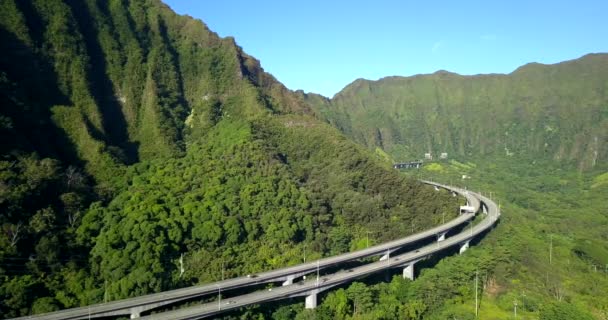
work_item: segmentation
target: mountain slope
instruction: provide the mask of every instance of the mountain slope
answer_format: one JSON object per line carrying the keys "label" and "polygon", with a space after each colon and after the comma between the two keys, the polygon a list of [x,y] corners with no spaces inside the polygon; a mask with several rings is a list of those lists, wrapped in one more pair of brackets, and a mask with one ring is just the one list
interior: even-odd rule
{"label": "mountain slope", "polygon": [[[34,149],[42,149],[49,146],[28,129],[37,126],[27,121],[43,121],[65,131],[79,157],[85,159],[92,172],[101,171],[112,162],[132,163],[138,160],[178,154],[184,150],[185,135],[190,133],[185,122],[190,114],[189,126],[212,124],[218,112],[231,113],[236,116],[257,114],[261,112],[309,112],[302,102],[292,98],[284,87],[261,69],[259,62],[247,55],[229,38],[221,39],[197,20],[180,18],[161,3],[142,1],[86,1],[3,1],[2,33],[3,57],[1,63],[5,85],[9,86],[6,109],[14,123],[12,127],[16,135],[26,136]],[[40,92],[36,95],[26,95],[30,92]],[[32,113],[19,105],[33,109]],[[111,157],[103,155],[105,150]]]}
{"label": "mountain slope", "polygon": [[178,16],[159,1],[3,0],[0,4],[0,242],[0,318],[33,314],[190,285],[296,263],[325,255],[352,250],[373,243],[408,234],[438,223],[444,213],[455,215],[458,200],[396,173],[389,165],[316,118],[304,100],[263,71],[258,61],[241,50],[232,38],[221,38],[193,18]]}
{"label": "mountain slope", "polygon": [[[422,270],[416,281],[404,283],[396,276],[390,284],[373,284],[364,291],[369,302],[363,308],[361,317],[421,319],[475,319],[477,301],[480,319],[511,319],[517,302],[517,319],[607,319],[608,303],[604,293],[608,278],[608,255],[606,185],[608,129],[608,54],[591,54],[575,60],[552,65],[529,64],[508,75],[462,76],[444,71],[410,77],[389,77],[376,81],[356,80],[331,99],[313,94],[298,93],[313,106],[321,117],[355,140],[371,149],[381,148],[396,161],[420,159],[429,151],[437,159],[440,153],[447,152],[449,158],[424,165],[421,170],[406,170],[403,174],[459,184],[488,193],[500,203],[502,214],[500,224],[466,255],[444,258],[430,269]],[[345,313],[341,302],[356,304],[361,288],[353,284],[345,290],[332,292],[321,306],[336,318]],[[408,302],[395,309],[395,298]]]}
{"label": "mountain slope", "polygon": [[359,142],[370,147],[380,146],[397,159],[403,160],[418,159],[428,152],[436,156],[443,152],[460,159],[471,156],[495,155],[499,156],[518,155],[530,158],[549,158],[573,164],[582,169],[589,169],[608,158],[608,54],[590,54],[579,59],[552,65],[528,64],[507,75],[492,74],[488,75],[464,76],[442,71],[433,74],[408,77],[388,77],[377,81],[357,80],[346,87],[331,100],[310,94],[302,96],[310,102],[325,119]]}

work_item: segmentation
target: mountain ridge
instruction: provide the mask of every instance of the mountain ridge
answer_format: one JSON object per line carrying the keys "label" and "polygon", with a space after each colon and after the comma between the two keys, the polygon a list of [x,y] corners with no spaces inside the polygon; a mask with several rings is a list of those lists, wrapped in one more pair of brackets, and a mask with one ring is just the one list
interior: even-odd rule
{"label": "mountain ridge", "polygon": [[[359,79],[348,85],[331,99],[324,99],[309,93],[306,97],[324,119],[367,147],[381,147],[397,158],[420,158],[424,153],[431,152],[435,154],[446,152],[458,157],[473,155],[526,154],[570,163],[582,170],[592,168],[597,161],[608,158],[608,121],[606,115],[608,96],[608,54],[589,54],[580,58],[550,65],[527,64],[508,74],[461,75],[450,73],[437,73],[407,77],[388,77],[374,81]],[[466,117],[474,122],[467,125],[461,121]],[[423,141],[423,146],[413,145],[410,141]]]}
{"label": "mountain ridge", "polygon": [[[229,278],[302,262],[302,252],[310,260],[419,231],[455,214],[458,199],[399,174],[390,165],[317,118],[314,109],[263,69],[259,61],[245,52],[232,37],[220,38],[201,21],[177,15],[159,0],[30,0],[2,0],[0,8],[0,128],[0,318],[23,316],[188,286],[217,280],[218,269]],[[180,262],[188,271],[180,273]],[[411,224],[394,224],[395,219]]]}
{"label": "mountain ridge", "polygon": [[[468,77],[482,77],[486,76],[490,77],[495,76],[507,76],[517,72],[521,69],[525,69],[539,67],[548,67],[571,63],[582,59],[591,58],[595,56],[600,56],[608,54],[603,52],[597,52],[593,53],[588,53],[576,58],[561,61],[552,63],[528,62],[516,68],[512,71],[508,73],[492,72],[486,73],[466,74],[462,74],[448,70],[440,69],[430,73],[420,73],[406,76],[402,75],[395,75],[383,76],[376,80],[374,80],[363,78],[357,78],[348,84],[334,95],[334,96],[345,90],[345,89],[354,84],[362,82],[369,82],[373,83],[388,80],[394,80],[405,79],[437,75],[450,75],[467,78]],[[330,97],[311,91],[309,92],[302,89],[299,89],[294,91],[309,95],[318,95],[330,100],[334,97]]]}

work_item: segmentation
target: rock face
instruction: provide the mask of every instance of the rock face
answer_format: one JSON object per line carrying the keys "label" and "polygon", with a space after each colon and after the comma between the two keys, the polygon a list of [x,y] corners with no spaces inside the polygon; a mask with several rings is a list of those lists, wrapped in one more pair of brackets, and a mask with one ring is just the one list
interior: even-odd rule
{"label": "rock face", "polygon": [[498,74],[463,76],[443,71],[432,74],[407,77],[387,77],[377,81],[357,80],[346,87],[331,100],[311,94],[305,96],[323,118],[359,142],[371,147],[379,146],[397,158],[422,158],[427,151],[437,155],[445,152],[458,157],[477,155],[517,156],[550,158],[574,164],[581,169],[587,169],[608,158],[608,54],[590,54],[578,59],[553,65],[528,64],[507,75]]}

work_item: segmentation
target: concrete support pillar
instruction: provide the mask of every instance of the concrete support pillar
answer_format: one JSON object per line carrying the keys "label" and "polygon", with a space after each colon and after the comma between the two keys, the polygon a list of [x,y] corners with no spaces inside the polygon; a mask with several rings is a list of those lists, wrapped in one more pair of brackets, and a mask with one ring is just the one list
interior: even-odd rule
{"label": "concrete support pillar", "polygon": [[412,263],[408,265],[403,269],[403,278],[406,279],[414,280],[414,263]]}
{"label": "concrete support pillar", "polygon": [[460,248],[459,253],[460,254],[464,253],[469,247],[469,241],[471,240],[467,241],[461,244]]}
{"label": "concrete support pillar", "polygon": [[293,284],[293,281],[295,277],[294,275],[288,275],[282,285],[285,286]]}
{"label": "concrete support pillar", "polygon": [[135,308],[131,308],[130,313],[130,319],[133,319],[140,318],[141,312],[143,311],[142,307],[133,307]]}
{"label": "concrete support pillar", "polygon": [[445,232],[443,232],[437,235],[437,241],[439,242],[444,241],[446,237],[447,231]]}
{"label": "concrete support pillar", "polygon": [[317,306],[317,292],[315,292],[305,297],[305,308],[308,309],[315,309]]}
{"label": "concrete support pillar", "polygon": [[382,261],[387,260],[390,256],[391,251],[389,250],[378,260]]}

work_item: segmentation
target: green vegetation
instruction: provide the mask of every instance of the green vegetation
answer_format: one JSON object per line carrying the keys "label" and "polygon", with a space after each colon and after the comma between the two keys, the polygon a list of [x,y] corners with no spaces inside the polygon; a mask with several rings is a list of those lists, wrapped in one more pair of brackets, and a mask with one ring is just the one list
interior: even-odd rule
{"label": "green vegetation", "polygon": [[[441,172],[433,170],[407,171],[409,175],[467,186],[472,190],[482,190],[500,202],[503,214],[499,225],[482,239],[480,245],[473,245],[465,254],[441,257],[440,261],[418,262],[416,281],[403,280],[398,269],[389,284],[377,279],[366,279],[364,283],[353,283],[330,291],[320,298],[320,305],[315,311],[305,310],[302,302],[276,308],[262,307],[248,311],[252,318],[259,314],[273,319],[288,319],[281,313],[289,307],[290,317],[300,319],[417,319],[475,319],[475,278],[478,277],[479,319],[514,319],[514,302],[517,302],[517,319],[605,319],[608,315],[608,300],[604,290],[608,285],[608,241],[606,233],[608,207],[605,200],[608,187],[591,187],[606,168],[583,173],[550,161],[543,162],[519,157],[504,159],[483,158],[477,164],[456,162],[443,163]],[[462,174],[472,178],[463,181]]]}
{"label": "green vegetation", "polygon": [[[453,217],[458,200],[398,174],[377,155],[351,142],[336,130],[314,118],[307,104],[262,70],[258,61],[244,53],[231,38],[221,39],[198,20],[177,16],[158,0],[138,1],[9,0],[0,2],[0,170],[0,318],[27,315],[139,295],[300,263],[305,252],[308,259],[354,250],[372,244],[406,235],[438,223],[444,212]],[[179,261],[183,256],[185,272],[181,275]]]}
{"label": "green vegetation", "polygon": [[[501,204],[503,215],[500,225],[484,239],[482,246],[474,247],[472,252],[486,252],[493,256],[500,252],[506,253],[507,260],[498,264],[489,272],[490,280],[485,288],[481,311],[484,319],[503,318],[493,314],[492,308],[508,312],[513,310],[513,301],[517,300],[519,304],[519,318],[562,319],[554,316],[564,310],[563,314],[571,313],[570,319],[586,319],[588,312],[595,318],[604,319],[608,314],[608,301],[604,292],[608,282],[608,257],[606,253],[608,242],[606,231],[608,206],[604,200],[608,192],[607,186],[593,187],[599,175],[606,170],[605,164],[600,165],[597,169],[582,173],[567,165],[560,165],[552,161],[518,157],[505,158],[485,158],[476,160],[478,165],[466,167],[454,162],[440,174],[425,170],[420,173],[426,176],[468,186],[473,190],[482,190],[486,195],[490,192]],[[463,174],[471,178],[463,181]]]}
{"label": "green vegetation", "polygon": [[312,105],[321,117],[342,131],[354,140],[371,148],[381,147],[397,161],[407,161],[421,158],[429,151],[437,158],[443,151],[453,158],[516,155],[558,160],[584,170],[592,168],[608,159],[608,110],[606,84],[608,69],[608,54],[590,54],[582,58],[553,65],[528,64],[507,75],[494,74],[490,75],[464,76],[443,71],[428,75],[418,75],[410,77],[388,77],[376,81],[356,80],[329,100],[314,94],[300,95]]}
{"label": "green vegetation", "polygon": [[[427,162],[421,171],[406,171],[410,175],[486,190],[501,201],[504,213],[500,225],[482,240],[483,245],[473,248],[468,256],[451,257],[439,262],[433,270],[424,271],[414,284],[426,282],[428,274],[439,273],[438,279],[453,279],[453,283],[442,290],[453,290],[446,296],[437,293],[425,299],[424,319],[474,318],[471,290],[455,290],[460,286],[471,286],[474,273],[468,272],[462,279],[455,279],[447,265],[455,262],[460,270],[485,269],[480,319],[502,319],[513,317],[514,300],[519,302],[518,319],[608,319],[608,303],[605,289],[608,284],[608,237],[606,233],[608,208],[605,200],[608,196],[606,166],[607,153],[608,99],[606,95],[607,54],[591,54],[575,60],[552,65],[529,64],[508,75],[463,76],[441,71],[434,74],[409,77],[390,77],[376,81],[356,80],[330,100],[314,94],[302,95],[327,122],[370,149],[381,148],[396,161],[419,159],[425,152],[432,152],[435,158],[442,152],[448,152],[449,159]],[[480,267],[476,255],[491,256],[485,267]],[[432,303],[437,295],[439,303]]]}
{"label": "green vegetation", "polygon": [[[466,253],[419,262],[416,281],[404,280],[395,273],[389,283],[374,276],[324,293],[317,310],[304,310],[301,300],[244,309],[238,318],[299,319],[474,319],[475,279],[477,275],[481,319],[509,319],[518,301],[518,319],[608,319],[607,172],[606,54],[592,55],[554,66],[528,65],[509,75],[464,77],[444,72],[409,78],[389,78],[374,82],[357,80],[331,101],[315,94],[292,93],[267,73],[230,38],[220,38],[199,21],[176,15],[158,0],[133,1],[7,0],[0,2],[0,154],[0,317],[13,317],[112,300],[248,274],[324,256],[354,250],[382,242],[425,229],[456,214],[457,199],[419,184],[415,178],[431,178],[489,192],[500,201],[504,215],[499,225]],[[392,169],[390,161],[418,159],[427,151],[448,153],[450,158],[404,174]],[[354,144],[347,136],[371,148]],[[179,272],[182,256],[185,272]]]}

